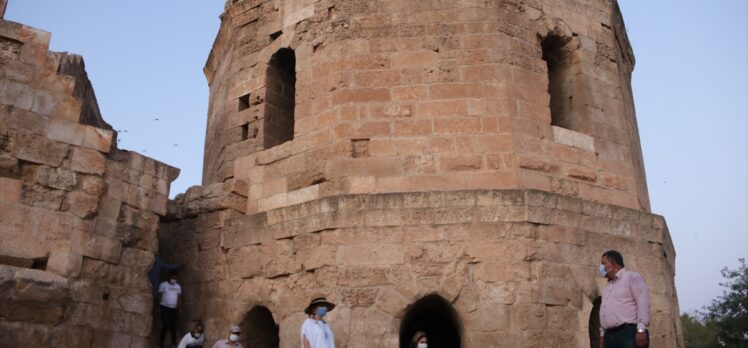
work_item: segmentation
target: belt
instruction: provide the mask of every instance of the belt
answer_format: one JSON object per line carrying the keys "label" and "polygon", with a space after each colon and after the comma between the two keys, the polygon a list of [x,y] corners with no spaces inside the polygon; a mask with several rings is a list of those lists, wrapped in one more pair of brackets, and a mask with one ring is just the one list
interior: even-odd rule
{"label": "belt", "polygon": [[634,327],[635,329],[637,325],[632,323],[627,323],[611,328],[605,329],[605,333],[607,333],[612,334],[616,332],[624,329]]}

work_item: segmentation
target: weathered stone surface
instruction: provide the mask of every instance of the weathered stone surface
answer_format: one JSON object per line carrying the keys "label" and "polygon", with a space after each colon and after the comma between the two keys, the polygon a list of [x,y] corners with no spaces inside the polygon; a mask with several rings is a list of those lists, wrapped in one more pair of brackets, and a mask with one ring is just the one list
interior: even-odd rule
{"label": "weathered stone surface", "polygon": [[[178,176],[178,170],[148,158],[113,147],[114,131],[102,120],[81,56],[48,51],[50,33],[0,19],[0,131],[0,278],[0,341],[9,346],[82,347],[147,347],[151,324],[152,301],[146,274],[153,262],[157,244],[158,213],[164,215],[170,182]],[[4,11],[6,1],[1,0],[0,11]],[[129,244],[123,248],[123,239]]]}
{"label": "weathered stone surface", "polygon": [[106,159],[100,152],[93,150],[79,147],[75,147],[72,152],[71,163],[71,169],[77,172],[89,174],[95,174],[100,175],[104,174],[106,167]]}
{"label": "weathered stone surface", "polygon": [[36,170],[36,182],[41,185],[56,189],[69,190],[73,189],[77,183],[76,173],[64,168],[54,168],[47,166],[39,166]]}
{"label": "weathered stone surface", "polygon": [[47,164],[55,167],[59,167],[63,159],[68,155],[69,145],[49,140],[45,138],[30,134],[20,132],[16,134],[14,144],[15,156],[20,159],[36,163]]}
{"label": "weathered stone surface", "polygon": [[[548,345],[547,336],[574,346],[589,339],[579,335],[591,308],[582,305],[600,295],[600,285],[595,282],[594,272],[607,232],[598,226],[615,224],[614,218],[653,224],[648,214],[609,206],[540,191],[516,190],[435,192],[337,196],[248,216],[238,216],[224,223],[224,237],[232,241],[221,245],[228,250],[225,258],[215,256],[216,247],[206,250],[190,247],[190,256],[183,255],[190,242],[173,243],[174,239],[205,233],[220,233],[220,219],[208,224],[183,221],[162,224],[162,253],[189,263],[191,259],[211,260],[199,263],[221,273],[210,272],[209,281],[197,284],[204,291],[227,294],[210,288],[213,280],[252,279],[285,295],[278,297],[269,292],[244,292],[240,299],[274,308],[283,323],[295,312],[284,297],[291,296],[303,306],[305,289],[316,289],[338,299],[338,309],[355,314],[358,321],[343,322],[354,330],[361,325],[395,325],[393,330],[384,332],[385,340],[396,340],[397,329],[413,302],[434,291],[448,302],[455,301],[455,309],[463,323],[466,337],[497,340],[508,337],[521,346],[528,338],[512,338],[510,331]],[[320,214],[371,216],[372,210],[381,222],[367,225],[364,219],[346,227],[339,227],[333,219],[319,219]],[[588,232],[564,226],[583,211],[602,222]],[[641,270],[649,280],[658,277],[659,268],[647,266]],[[287,233],[288,228],[315,225],[315,232]],[[299,276],[314,273],[315,283],[300,285]],[[562,222],[537,224],[532,220],[544,215]],[[488,208],[498,211],[488,223],[481,212]],[[204,295],[186,295],[196,303]],[[347,313],[336,320],[345,320]],[[435,225],[436,220],[447,225]]]}
{"label": "weathered stone surface", "polygon": [[66,210],[83,219],[89,219],[96,215],[98,209],[99,197],[78,191],[75,191],[68,194],[63,206],[63,210]]}
{"label": "weathered stone surface", "polygon": [[122,242],[118,240],[107,238],[102,236],[89,234],[81,231],[76,231],[73,236],[72,241],[73,251],[89,257],[113,263],[117,263],[119,260],[122,246]]}
{"label": "weathered stone surface", "polygon": [[52,210],[60,210],[65,196],[65,191],[62,190],[52,189],[40,186],[24,186],[21,202],[26,205]]}
{"label": "weathered stone surface", "polygon": [[16,204],[20,202],[23,184],[21,181],[3,177],[0,177],[0,203],[7,204]]}
{"label": "weathered stone surface", "polygon": [[47,271],[66,277],[75,277],[79,274],[82,263],[82,255],[73,252],[69,241],[55,242],[50,249],[49,258],[47,262]]}
{"label": "weathered stone surface", "polygon": [[[0,111],[0,208],[0,262],[46,270],[26,270],[31,274],[0,268],[0,340],[11,346],[145,347],[152,329],[150,287],[145,275],[155,256],[184,265],[182,328],[197,317],[206,321],[208,337],[220,337],[229,324],[254,325],[249,311],[259,305],[271,313],[265,331],[272,340],[277,328],[280,347],[296,345],[305,302],[321,293],[339,305],[329,316],[339,346],[382,347],[398,345],[401,331],[427,318],[447,323],[437,334],[454,334],[464,347],[505,347],[587,346],[587,319],[601,287],[593,272],[602,251],[614,247],[637,261],[631,264],[652,283],[653,315],[652,342],[664,346],[678,346],[677,303],[672,281],[675,253],[663,219],[650,215],[646,187],[629,86],[633,61],[616,2],[566,1],[505,2],[477,1],[429,2],[285,1],[228,1],[205,71],[211,90],[203,183],[168,204],[169,183],[177,177],[178,170],[136,153],[117,149],[113,131],[101,116],[81,56],[48,52],[50,33],[0,20]],[[40,274],[58,277],[68,283],[45,280]]]}

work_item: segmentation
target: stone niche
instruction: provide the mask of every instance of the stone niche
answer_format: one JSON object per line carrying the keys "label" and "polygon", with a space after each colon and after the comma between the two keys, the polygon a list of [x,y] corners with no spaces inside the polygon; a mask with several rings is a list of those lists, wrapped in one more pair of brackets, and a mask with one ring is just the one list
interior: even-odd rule
{"label": "stone niche", "polygon": [[[50,33],[0,18],[0,241],[0,340],[3,346],[78,347],[147,347],[151,326],[151,293],[146,274],[158,249],[157,232],[160,216],[165,214],[170,184],[178,175],[178,169],[133,152],[118,149],[116,145],[117,134],[102,118],[81,56],[48,51]],[[6,4],[5,0],[0,3],[0,14],[4,12]]]}

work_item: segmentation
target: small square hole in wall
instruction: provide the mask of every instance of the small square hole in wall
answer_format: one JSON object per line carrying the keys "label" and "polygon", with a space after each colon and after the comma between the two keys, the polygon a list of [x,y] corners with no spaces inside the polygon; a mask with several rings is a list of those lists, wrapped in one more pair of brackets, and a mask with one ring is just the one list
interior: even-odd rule
{"label": "small square hole in wall", "polygon": [[46,270],[47,266],[48,259],[46,257],[42,258],[33,259],[31,268],[33,269]]}
{"label": "small square hole in wall", "polygon": [[352,139],[352,156],[355,158],[365,157],[369,157],[369,139]]}
{"label": "small square hole in wall", "polygon": [[250,93],[247,94],[239,97],[238,100],[238,111],[242,111],[247,109],[249,108],[250,98]]}
{"label": "small square hole in wall", "polygon": [[242,141],[247,140],[249,137],[249,125],[250,124],[246,123],[241,126],[241,137]]}

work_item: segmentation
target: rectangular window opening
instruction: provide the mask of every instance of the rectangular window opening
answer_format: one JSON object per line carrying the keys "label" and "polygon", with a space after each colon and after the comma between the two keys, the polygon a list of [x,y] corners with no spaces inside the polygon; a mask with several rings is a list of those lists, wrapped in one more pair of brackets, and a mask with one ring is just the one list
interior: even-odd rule
{"label": "rectangular window opening", "polygon": [[249,136],[249,125],[250,124],[246,123],[241,126],[241,137],[242,141],[248,140]]}
{"label": "rectangular window opening", "polygon": [[242,111],[248,109],[250,105],[250,93],[247,94],[239,97],[238,100],[238,111]]}

